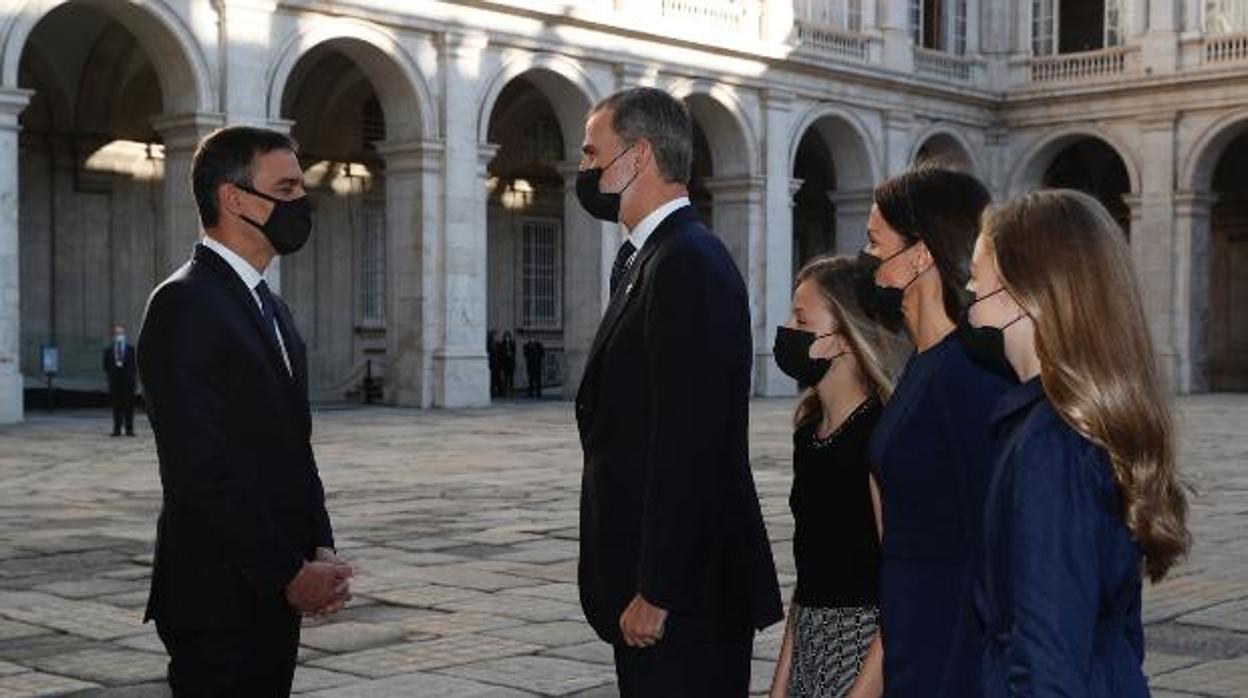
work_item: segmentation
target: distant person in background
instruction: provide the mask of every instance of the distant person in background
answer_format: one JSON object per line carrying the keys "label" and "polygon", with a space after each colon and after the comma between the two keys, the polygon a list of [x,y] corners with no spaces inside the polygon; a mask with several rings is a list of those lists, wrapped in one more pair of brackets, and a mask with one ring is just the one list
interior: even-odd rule
{"label": "distant person in background", "polygon": [[501,391],[501,366],[500,357],[501,343],[495,341],[495,332],[491,330],[487,334],[487,353],[490,378],[490,393],[491,397],[497,397]]}
{"label": "distant person in background", "polygon": [[113,428],[111,436],[115,437],[120,436],[123,425],[127,436],[133,437],[134,403],[137,371],[136,356],[133,346],[128,343],[125,327],[117,323],[113,329],[113,341],[103,352],[102,363],[103,369],[108,379],[108,385],[113,414]]}
{"label": "distant person in background", "polygon": [[531,336],[524,346],[528,384],[528,397],[540,399],[542,396],[542,375],[546,351],[544,346],[536,336]]}
{"label": "distant person in background", "polygon": [[500,347],[500,367],[502,382],[501,386],[503,398],[511,399],[514,395],[514,381],[516,366],[516,346],[511,332],[504,332]]}

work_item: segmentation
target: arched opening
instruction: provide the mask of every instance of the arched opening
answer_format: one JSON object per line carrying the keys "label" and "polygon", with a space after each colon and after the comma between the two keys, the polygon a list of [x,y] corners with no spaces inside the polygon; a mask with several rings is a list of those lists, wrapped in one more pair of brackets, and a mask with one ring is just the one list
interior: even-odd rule
{"label": "arched opening", "polygon": [[802,134],[793,157],[793,223],[792,264],[794,273],[813,257],[826,254],[851,254],[862,248],[866,240],[866,229],[874,177],[869,151],[859,131],[844,117],[837,115],[824,115],[813,122]]}
{"label": "arched opening", "polygon": [[323,42],[303,55],[294,66],[282,91],[281,116],[294,122],[290,133],[299,145],[306,187],[314,209],[314,232],[305,249],[281,261],[281,288],[308,346],[309,391],[314,400],[360,399],[367,376],[378,382],[385,371],[387,318],[387,261],[386,164],[377,147],[387,139],[387,119],[374,82],[342,47],[351,43],[358,52],[364,46],[353,40]]}
{"label": "arched opening", "polygon": [[974,166],[969,153],[954,136],[944,133],[939,133],[927,138],[915,153],[914,165],[932,165],[970,173],[974,173]]}
{"label": "arched opening", "polygon": [[749,253],[750,217],[752,213],[751,197],[756,193],[756,188],[750,177],[749,147],[743,125],[728,107],[711,94],[693,93],[683,98],[694,121],[692,177],[689,186],[691,201],[706,225],[722,239],[732,255],[743,275],[749,275]]}
{"label": "arched opening", "polygon": [[1043,187],[1076,189],[1095,196],[1109,211],[1122,228],[1125,235],[1130,235],[1131,211],[1124,197],[1132,191],[1127,167],[1116,151],[1102,140],[1092,137],[1082,137],[1067,145],[1058,152],[1044,171],[1041,183]]}
{"label": "arched opening", "polygon": [[1211,216],[1210,274],[1209,374],[1209,386],[1212,390],[1235,391],[1248,391],[1248,129],[1226,146],[1213,171],[1212,188],[1216,197]]}
{"label": "arched opening", "polygon": [[64,4],[44,15],[32,28],[21,50],[17,71],[17,84],[35,93],[21,118],[16,165],[20,190],[18,202],[21,370],[30,400],[43,405],[44,396],[31,395],[43,383],[43,348],[54,347],[58,360],[55,386],[76,401],[94,401],[107,387],[100,360],[113,323],[122,323],[136,338],[148,293],[173,268],[160,252],[174,247],[180,263],[189,251],[179,243],[193,240],[199,225],[193,216],[170,215],[165,172],[172,169],[156,125],[167,110],[194,108],[199,87],[175,38],[161,33],[158,22],[136,7],[120,8],[117,16],[93,5]]}
{"label": "arched opening", "polygon": [[498,149],[487,166],[487,342],[492,349],[495,369],[490,373],[494,399],[575,394],[601,310],[603,226],[580,208],[575,199],[575,178],[586,115],[592,103],[588,95],[562,75],[544,68],[531,69],[505,83],[489,111],[488,141]]}

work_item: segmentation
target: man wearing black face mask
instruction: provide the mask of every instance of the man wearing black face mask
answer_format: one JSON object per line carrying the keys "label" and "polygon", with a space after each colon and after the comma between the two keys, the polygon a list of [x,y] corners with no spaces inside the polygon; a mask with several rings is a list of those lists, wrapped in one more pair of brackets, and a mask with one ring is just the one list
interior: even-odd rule
{"label": "man wearing black face mask", "polygon": [[312,220],[293,141],[281,133],[237,126],[215,132],[202,142],[193,160],[191,180],[205,234],[189,262],[160,285],[150,296],[138,348],[138,361],[157,447],[163,493],[152,583],[145,619],[153,619],[170,656],[169,679],[175,695],[286,695],[290,693],[302,615],[337,612],[349,597],[350,566],[334,555],[332,531],[310,442],[306,351],[286,304],[271,291],[263,274],[275,255],[295,253],[309,238]]}
{"label": "man wearing black face mask", "polygon": [[612,298],[593,343],[577,399],[577,415],[584,454],[578,579],[583,610],[599,637],[612,644],[622,696],[745,696],[748,692],[753,632],[782,618],[775,571],[748,460],[748,423],[752,349],[747,291],[725,246],[699,222],[686,192],[692,156],[692,125],[684,105],[659,89],[639,88],[616,94],[594,108],[588,120],[577,192],[583,208],[600,219],[619,222],[628,233],[611,273]]}

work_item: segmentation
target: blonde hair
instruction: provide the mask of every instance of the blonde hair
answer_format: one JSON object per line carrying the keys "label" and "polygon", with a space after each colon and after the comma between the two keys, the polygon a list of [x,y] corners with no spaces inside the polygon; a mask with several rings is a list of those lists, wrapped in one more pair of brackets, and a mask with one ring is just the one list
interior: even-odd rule
{"label": "blonde hair", "polygon": [[[852,258],[824,256],[812,260],[796,275],[793,286],[794,290],[807,281],[813,282],[836,322],[839,334],[846,339],[852,353],[858,361],[859,377],[866,389],[882,403],[890,398],[905,354],[909,345],[903,336],[889,331],[870,319],[858,302],[857,288],[870,272],[869,268]],[[803,391],[794,417],[795,425],[800,427],[822,418],[822,404],[813,386]]]}
{"label": "blonde hair", "polygon": [[1026,195],[988,211],[982,231],[987,243],[992,245],[1002,284],[1033,320],[1043,388],[1056,411],[1072,428],[1108,452],[1121,500],[1121,516],[1143,553],[1146,573],[1153,582],[1160,580],[1190,546],[1185,488],[1176,475],[1173,428],[1168,396],[1154,350],[1129,249],[1120,226],[1095,198],[1075,190],[1046,190]]}

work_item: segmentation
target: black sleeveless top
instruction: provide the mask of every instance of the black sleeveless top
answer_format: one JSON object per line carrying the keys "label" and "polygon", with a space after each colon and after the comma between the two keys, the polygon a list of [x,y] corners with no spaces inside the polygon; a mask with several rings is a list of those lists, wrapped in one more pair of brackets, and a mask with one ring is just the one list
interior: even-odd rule
{"label": "black sleeveless top", "polygon": [[794,551],[797,579],[794,601],[799,605],[809,607],[844,607],[877,605],[880,549],[869,485],[868,443],[881,413],[880,402],[870,397],[826,440],[816,438],[816,424],[805,425],[796,430],[794,438],[794,477],[789,506],[795,518]]}

